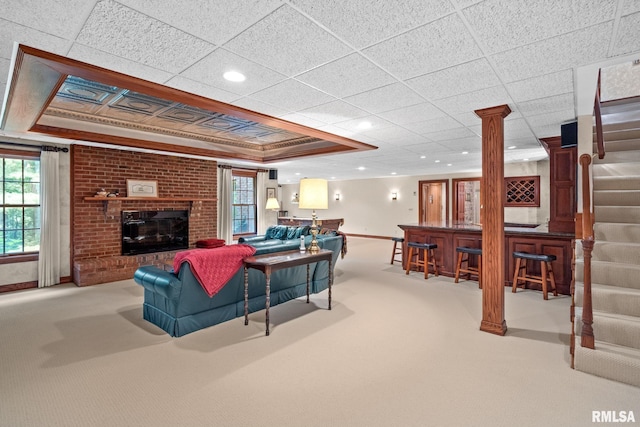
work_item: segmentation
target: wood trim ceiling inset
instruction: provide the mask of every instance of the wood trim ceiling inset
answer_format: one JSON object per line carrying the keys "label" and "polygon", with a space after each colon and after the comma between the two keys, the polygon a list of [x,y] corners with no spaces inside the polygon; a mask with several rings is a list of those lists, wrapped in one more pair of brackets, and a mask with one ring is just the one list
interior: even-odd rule
{"label": "wood trim ceiling inset", "polygon": [[376,149],[371,145],[175,89],[19,44],[14,55],[12,79],[8,84],[8,95],[0,126],[4,130],[21,133],[36,132],[62,138],[218,158],[249,160],[262,163],[318,155]]}

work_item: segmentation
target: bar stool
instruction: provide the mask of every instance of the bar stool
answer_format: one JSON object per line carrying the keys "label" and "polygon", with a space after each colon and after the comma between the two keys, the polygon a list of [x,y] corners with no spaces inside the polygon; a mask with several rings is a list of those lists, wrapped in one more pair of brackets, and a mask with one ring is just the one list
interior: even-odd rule
{"label": "bar stool", "polygon": [[[478,287],[482,289],[482,249],[480,248],[461,247],[457,247],[456,252],[458,253],[456,270],[454,282],[458,284],[460,273],[467,273],[467,280],[470,280],[472,274],[478,277]],[[477,256],[477,267],[471,267],[469,260],[470,256]],[[461,265],[466,262],[466,266],[464,269]]]}
{"label": "bar stool", "polygon": [[[548,283],[551,285],[554,297],[558,295],[556,287],[554,274],[552,268],[552,261],[556,260],[556,255],[536,254],[515,251],[513,255],[516,260],[512,291],[514,294],[518,286],[518,281],[523,280],[523,289],[526,285],[526,282],[540,283],[542,285],[543,297],[546,301],[548,298]],[[540,262],[541,268],[541,276],[527,275],[527,265],[528,261],[535,261]]]}
{"label": "bar stool", "polygon": [[[437,244],[428,243],[408,242],[408,249],[406,275],[408,275],[413,265],[419,270],[420,266],[424,268],[424,275],[425,279],[428,279],[428,266],[432,264],[434,271],[434,275],[438,277],[438,268],[434,250],[437,248]],[[420,253],[422,250],[423,259],[420,261]],[[412,260],[414,255],[416,256],[416,261]],[[416,249],[415,253],[412,251]]]}
{"label": "bar stool", "polygon": [[[404,238],[400,237],[392,237],[393,242],[394,242],[393,246],[393,250],[391,258],[391,263],[389,264],[393,265],[395,260],[396,261],[402,262],[402,258],[401,260],[397,260],[396,257],[398,255],[402,255],[403,251],[403,248]],[[400,243],[400,248],[397,248],[398,243]]]}

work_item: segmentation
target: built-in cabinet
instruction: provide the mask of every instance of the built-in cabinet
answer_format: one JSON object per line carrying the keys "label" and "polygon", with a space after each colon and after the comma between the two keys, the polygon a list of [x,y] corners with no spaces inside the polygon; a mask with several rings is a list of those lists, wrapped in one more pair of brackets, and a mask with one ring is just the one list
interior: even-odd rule
{"label": "built-in cabinet", "polygon": [[549,231],[556,232],[563,232],[572,233],[575,229],[575,218],[577,210],[577,194],[576,190],[577,160],[577,147],[562,147],[561,141],[561,137],[541,138],[541,143],[548,153],[550,160],[550,185],[549,198],[550,204]]}

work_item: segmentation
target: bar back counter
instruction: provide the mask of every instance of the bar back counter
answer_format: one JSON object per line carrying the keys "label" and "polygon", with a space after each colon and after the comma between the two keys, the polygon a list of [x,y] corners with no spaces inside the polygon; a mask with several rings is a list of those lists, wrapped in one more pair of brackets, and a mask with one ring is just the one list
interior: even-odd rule
{"label": "bar back counter", "polygon": [[[505,226],[505,286],[511,286],[514,274],[515,262],[513,255],[514,251],[542,254],[555,255],[556,259],[553,264],[557,289],[560,294],[570,295],[570,290],[572,275],[572,267],[573,241],[575,237],[573,233],[550,232],[546,230],[522,226],[518,227]],[[405,255],[407,242],[434,243],[438,245],[436,256],[440,274],[453,277],[455,273],[457,255],[455,247],[462,246],[477,248],[482,248],[482,227],[474,224],[421,224],[406,224],[398,225],[404,232],[404,251]],[[531,274],[540,275],[540,266],[531,264],[530,269]],[[541,285],[533,283],[527,283],[526,288],[541,290]],[[406,260],[403,256],[403,265],[406,269]]]}

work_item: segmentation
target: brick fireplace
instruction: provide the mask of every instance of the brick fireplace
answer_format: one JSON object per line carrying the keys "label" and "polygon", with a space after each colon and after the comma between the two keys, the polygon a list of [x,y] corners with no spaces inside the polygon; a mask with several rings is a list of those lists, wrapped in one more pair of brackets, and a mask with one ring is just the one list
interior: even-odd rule
{"label": "brick fireplace", "polygon": [[[217,162],[204,160],[77,145],[72,145],[72,268],[74,281],[79,287],[132,278],[135,271],[139,266],[152,264],[160,266],[166,261],[173,259],[175,252],[161,252],[141,255],[121,256],[121,210],[172,210],[189,209],[189,245],[194,248],[196,240],[216,237],[217,208],[215,199],[217,190]],[[158,184],[158,200],[126,200],[126,179],[145,180],[156,180]],[[100,188],[110,191],[119,190],[121,196],[107,201],[91,199]]]}

